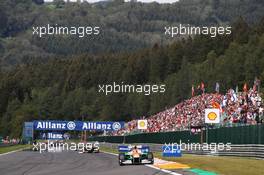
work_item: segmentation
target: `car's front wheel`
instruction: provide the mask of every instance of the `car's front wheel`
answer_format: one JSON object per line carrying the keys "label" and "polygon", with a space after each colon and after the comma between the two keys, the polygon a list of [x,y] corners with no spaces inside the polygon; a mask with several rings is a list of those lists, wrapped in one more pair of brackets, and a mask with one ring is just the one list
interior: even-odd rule
{"label": "car's front wheel", "polygon": [[121,166],[125,165],[123,163],[125,160],[125,155],[123,153],[119,153],[119,165]]}

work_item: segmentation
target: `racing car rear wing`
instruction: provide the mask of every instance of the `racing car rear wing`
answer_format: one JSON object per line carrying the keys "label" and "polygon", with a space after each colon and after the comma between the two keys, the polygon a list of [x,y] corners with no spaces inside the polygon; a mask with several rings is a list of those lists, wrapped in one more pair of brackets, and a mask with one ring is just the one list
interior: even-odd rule
{"label": "racing car rear wing", "polygon": [[[129,152],[131,151],[134,146],[128,145],[122,145],[118,146],[118,151],[122,153]],[[139,145],[136,147],[141,150],[142,153],[148,153],[150,150],[149,146],[145,146]]]}

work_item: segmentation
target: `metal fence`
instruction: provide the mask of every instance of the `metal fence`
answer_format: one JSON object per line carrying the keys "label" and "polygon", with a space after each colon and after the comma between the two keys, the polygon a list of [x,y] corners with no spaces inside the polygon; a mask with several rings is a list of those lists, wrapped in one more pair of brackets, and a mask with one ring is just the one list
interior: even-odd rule
{"label": "metal fence", "polygon": [[220,143],[243,144],[264,144],[264,124],[260,125],[241,126],[233,127],[226,127],[220,128],[208,129],[208,132],[204,131],[198,134],[193,134],[188,131],[165,132],[153,133],[143,133],[125,136],[106,136],[90,137],[89,139],[92,141],[106,142],[115,143],[155,143],[160,144],[176,142],[179,143],[180,141],[184,142],[197,143],[207,142],[208,143]]}
{"label": "metal fence", "polygon": [[14,145],[15,144],[11,144],[7,143],[9,144],[0,143],[0,147],[5,147]]}
{"label": "metal fence", "polygon": [[[230,145],[231,149],[232,150],[220,150],[222,151],[216,150],[217,151],[213,150],[197,150],[193,149],[188,151],[185,150],[181,151],[185,154],[207,155],[218,156],[227,156],[246,157],[257,158],[264,159],[264,145],[246,144],[242,145],[238,145],[232,144],[234,145]],[[162,148],[163,144],[153,144],[140,143],[136,144],[139,145],[141,144],[150,146],[151,151],[154,152],[162,152]],[[122,144],[114,143],[107,143],[103,142],[99,145],[117,150],[119,145],[121,145]]]}
{"label": "metal fence", "polygon": [[206,143],[227,144],[227,143],[231,145],[231,150],[199,150],[193,150],[193,149],[186,151],[183,150],[183,153],[192,154],[206,155],[229,156],[253,157],[256,158],[264,158],[264,124],[260,125],[242,126],[232,127],[228,127],[209,129],[208,132],[204,131],[201,133],[196,135],[192,134],[188,131],[165,132],[155,133],[144,133],[132,135],[124,136],[110,136],[90,137],[89,140],[92,141],[98,141],[102,143],[106,146],[116,149],[119,144],[146,144],[150,145],[153,151],[161,151],[161,146],[166,143],[201,143],[199,144]]}

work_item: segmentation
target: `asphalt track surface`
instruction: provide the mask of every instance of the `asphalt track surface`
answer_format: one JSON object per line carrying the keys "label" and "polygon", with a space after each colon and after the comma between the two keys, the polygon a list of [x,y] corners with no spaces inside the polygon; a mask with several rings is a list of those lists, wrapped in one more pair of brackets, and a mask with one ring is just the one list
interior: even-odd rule
{"label": "asphalt track surface", "polygon": [[[133,165],[119,166],[117,156],[105,153],[94,153],[90,154],[88,153],[80,154],[77,152],[60,152],[56,153],[48,152],[42,153],[30,151],[22,151],[4,155],[0,155],[0,175],[163,175],[172,174],[174,173],[169,173],[143,165]],[[182,172],[179,174],[187,174],[186,172]],[[174,174],[177,175],[177,173]]]}

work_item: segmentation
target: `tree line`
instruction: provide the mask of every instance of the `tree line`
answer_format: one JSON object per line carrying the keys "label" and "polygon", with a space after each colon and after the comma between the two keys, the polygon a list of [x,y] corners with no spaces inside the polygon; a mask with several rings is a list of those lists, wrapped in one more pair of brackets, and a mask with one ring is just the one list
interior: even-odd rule
{"label": "tree line", "polygon": [[[64,120],[104,120],[119,120],[126,121],[143,116],[148,116],[172,106],[191,96],[191,88],[203,82],[205,87],[205,92],[213,92],[217,81],[220,86],[220,92],[224,93],[228,88],[242,87],[244,83],[252,85],[256,76],[263,82],[264,78],[264,19],[254,25],[250,25],[242,18],[241,18],[233,24],[232,35],[212,37],[208,36],[198,36],[185,38],[168,45],[161,45],[157,43],[150,47],[131,53],[107,53],[96,55],[86,53],[73,55],[67,59],[57,56],[45,62],[34,62],[26,64],[21,64],[8,71],[0,70],[0,135],[20,136],[22,127],[24,121],[55,119]],[[147,96],[143,94],[129,93],[121,93],[106,95],[98,93],[98,84],[110,84],[114,82],[128,84],[166,84],[166,92],[161,94],[154,94]]]}
{"label": "tree line", "polygon": [[[65,3],[59,0],[55,0],[55,3],[41,3],[41,0],[9,0],[0,2],[0,64],[3,69],[10,69],[17,65],[43,62],[52,59],[56,56],[66,58],[70,55],[83,54],[87,53],[91,54],[114,53],[126,52],[131,53],[141,49],[151,47],[157,42],[161,47],[171,43],[171,39],[163,35],[164,30],[164,26],[176,26],[180,24],[188,24],[196,26],[213,26],[233,24],[240,16],[249,24],[255,24],[264,14],[264,1],[260,0],[182,0],[173,4],[143,3],[126,3],[122,0],[117,0],[108,2],[92,4],[86,3]],[[91,38],[85,38],[81,39],[74,36],[51,36],[40,38],[32,35],[32,26],[45,26],[48,24],[53,25],[57,24],[63,26],[100,26],[102,30],[100,36]]]}

